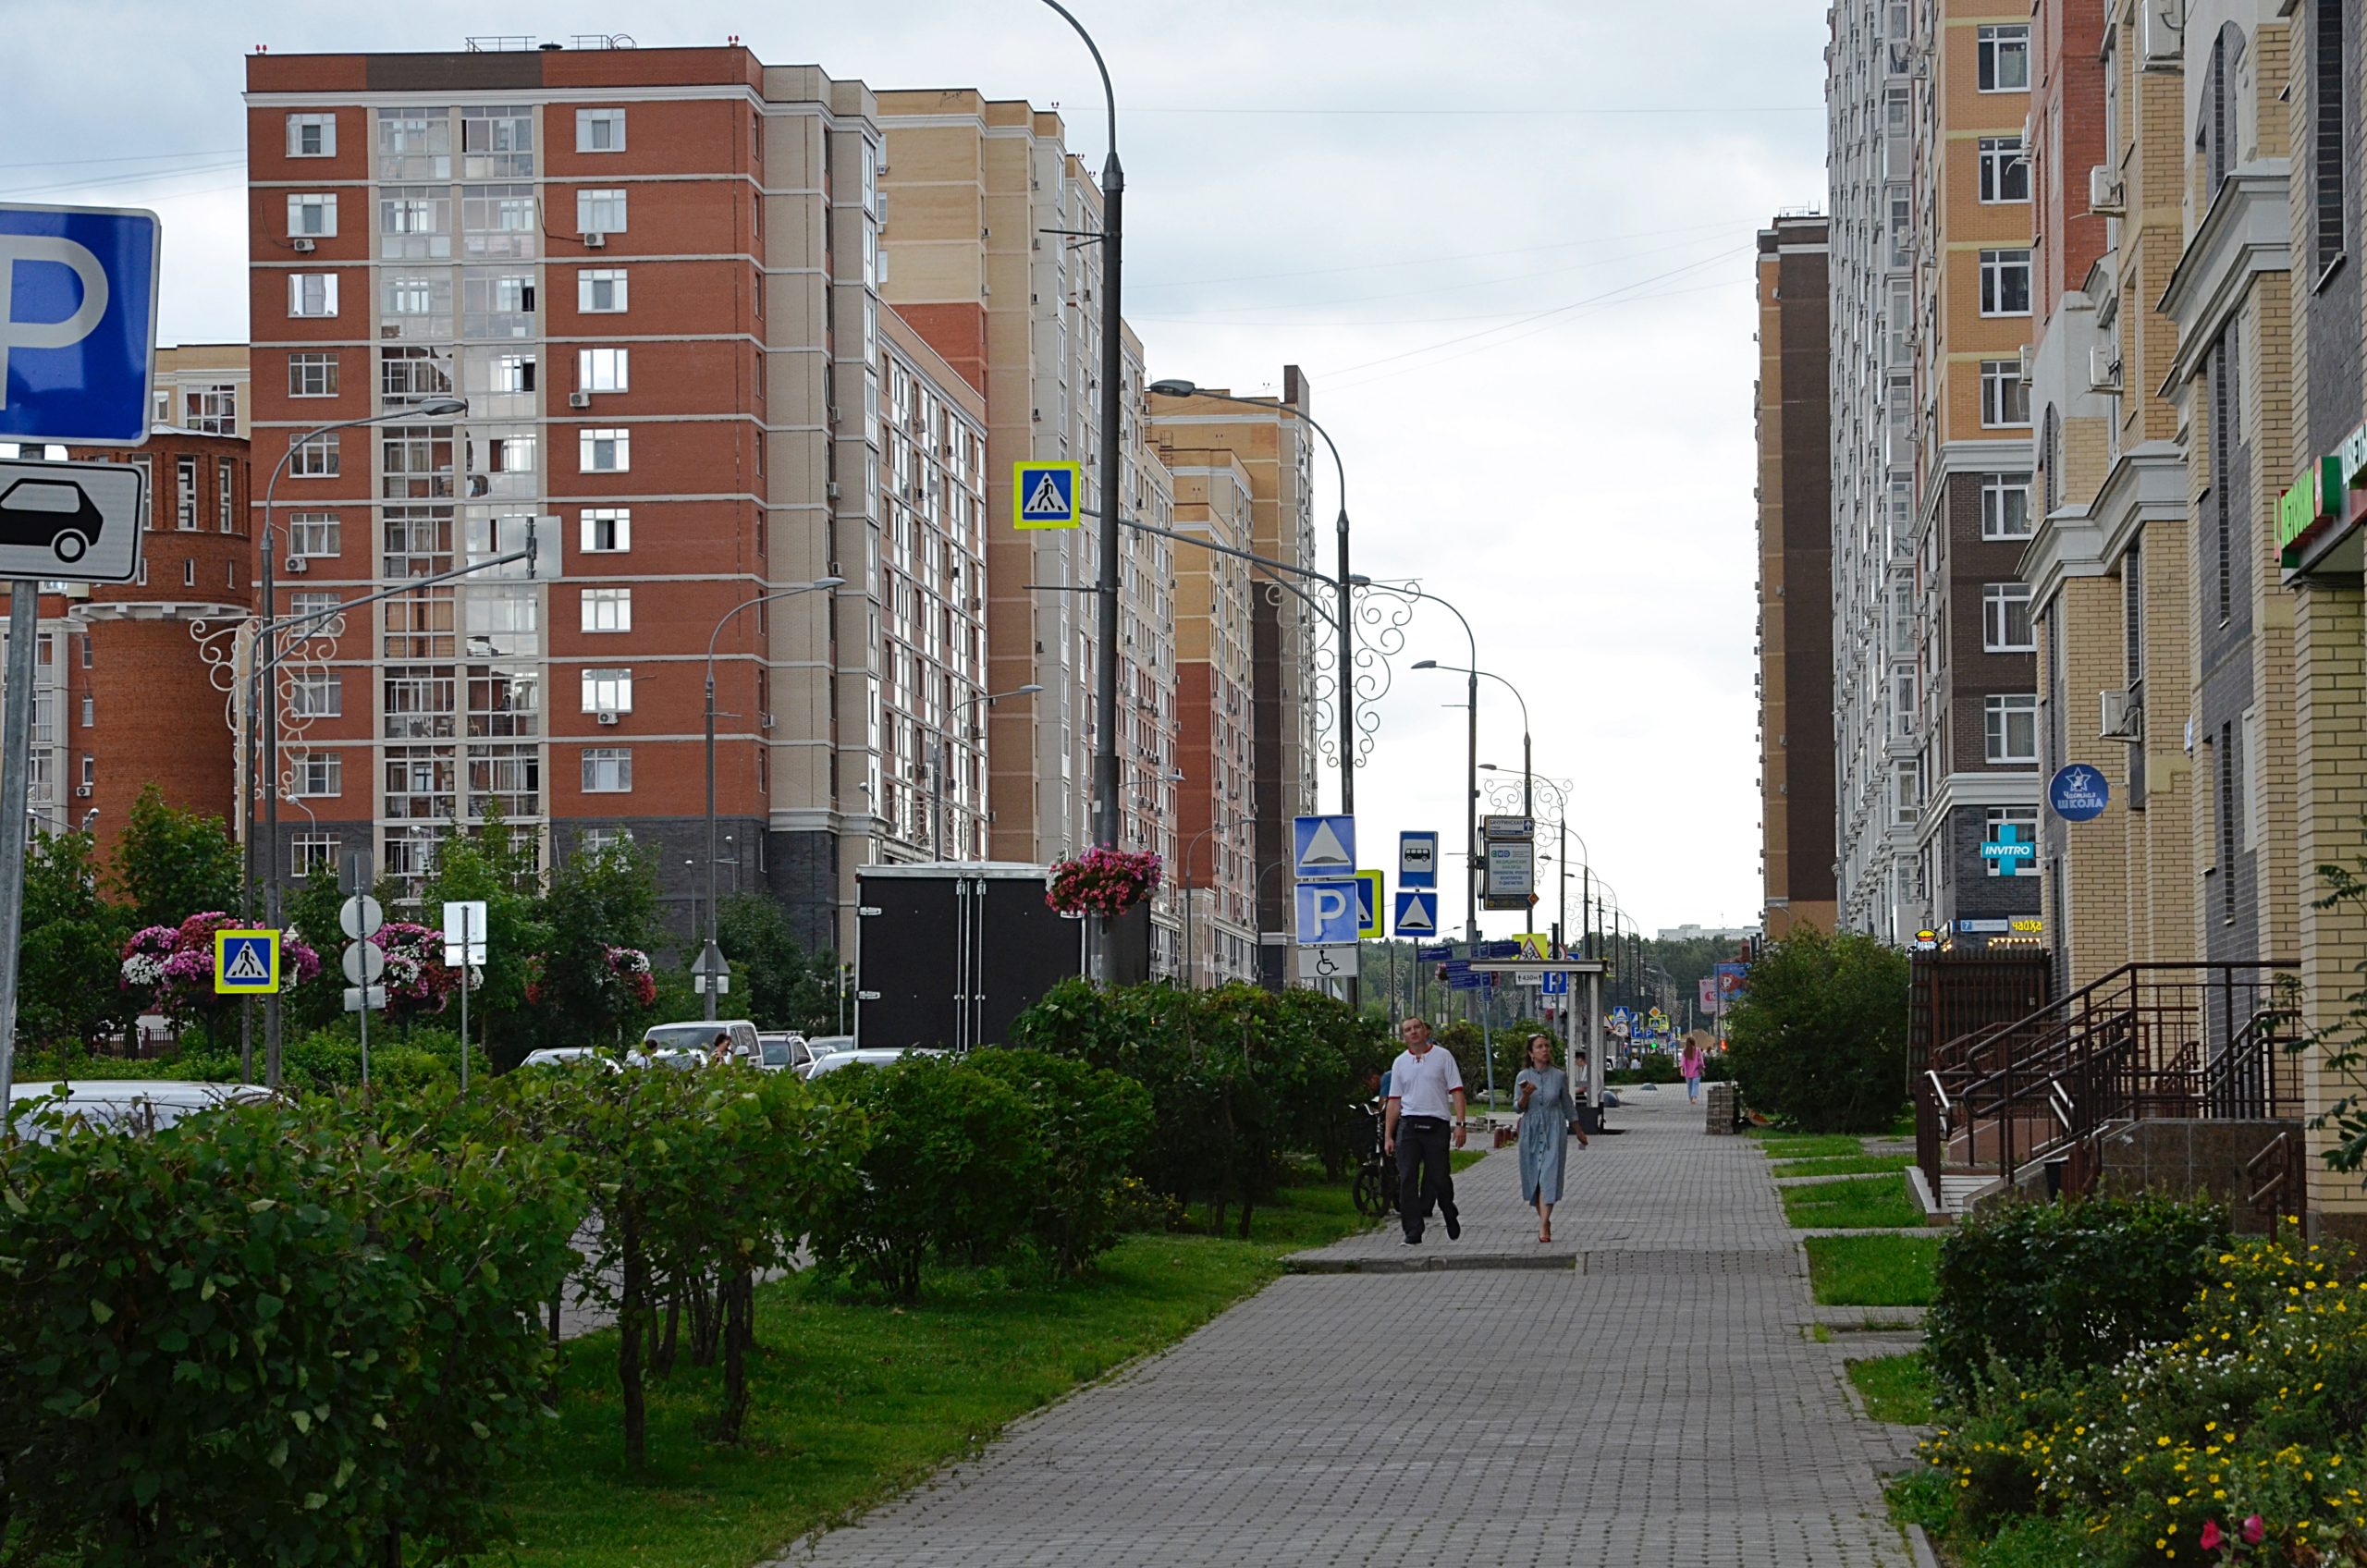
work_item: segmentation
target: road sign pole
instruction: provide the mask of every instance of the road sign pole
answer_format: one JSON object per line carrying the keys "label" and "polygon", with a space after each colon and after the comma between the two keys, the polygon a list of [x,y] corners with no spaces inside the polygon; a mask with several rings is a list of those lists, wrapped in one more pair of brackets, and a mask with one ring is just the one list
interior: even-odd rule
{"label": "road sign pole", "polygon": [[0,834],[0,1121],[5,1121],[6,1135],[13,1135],[13,1076],[18,986],[28,796],[38,625],[38,583],[18,579],[12,587],[6,660],[5,712],[0,712],[0,815],[6,815],[6,832]]}
{"label": "road sign pole", "polygon": [[[460,980],[461,1003],[460,1082],[461,1094],[465,1099],[469,1091],[469,1056],[470,1048],[469,1007],[472,949],[470,933],[472,907],[464,902],[461,912],[461,960]],[[366,1012],[367,992],[364,998]]]}
{"label": "road sign pole", "polygon": [[[362,1005],[359,1011],[360,1047],[360,1075],[362,1087],[366,1094],[369,1086],[369,1034],[368,1020],[371,1010],[369,1003],[369,984],[365,978],[362,987]],[[463,1060],[465,1063],[465,1033],[463,1038]]]}

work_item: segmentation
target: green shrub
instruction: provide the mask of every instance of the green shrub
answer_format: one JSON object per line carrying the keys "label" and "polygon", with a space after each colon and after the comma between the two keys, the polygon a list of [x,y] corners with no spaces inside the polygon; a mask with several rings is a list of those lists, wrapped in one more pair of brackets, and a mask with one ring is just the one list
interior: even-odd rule
{"label": "green shrub", "polygon": [[1953,1228],[1943,1239],[1936,1276],[1937,1298],[1926,1324],[1933,1374],[1948,1395],[1964,1403],[1998,1363],[2030,1373],[2049,1365],[2074,1371],[2116,1361],[2140,1344],[2177,1335],[2214,1255],[2226,1249],[2230,1233],[2227,1213],[2217,1206],[2149,1195],[2042,1204],[2010,1202],[1982,1209]]}
{"label": "green shrub", "polygon": [[502,1534],[484,1492],[539,1423],[549,1351],[535,1317],[565,1276],[583,1201],[564,1152],[512,1143],[484,1111],[443,1096],[381,1110],[316,1100],[221,1109],[143,1138],[90,1132],[0,1146],[0,1493],[11,1523],[12,1560],[132,1565],[338,1562],[465,1556]]}
{"label": "green shrub", "polygon": [[1610,1069],[1606,1074],[1606,1082],[1622,1085],[1642,1084],[1673,1084],[1683,1081],[1674,1055],[1662,1051],[1648,1051],[1643,1053],[1637,1067]]}
{"label": "green shrub", "polygon": [[811,1242],[817,1261],[885,1288],[907,1305],[917,1300],[925,1261],[930,1256],[963,1265],[998,1261],[1025,1229],[1047,1174],[1045,1147],[1027,1097],[1004,1081],[946,1058],[914,1056],[889,1064],[830,1074],[822,1080],[825,1096],[859,1116],[869,1133],[857,1163],[860,1180],[839,1186],[812,1212]]}
{"label": "green shrub", "polygon": [[1036,1050],[985,1050],[967,1059],[971,1069],[1016,1089],[1027,1101],[1044,1146],[1039,1179],[1032,1193],[1031,1230],[1058,1270],[1075,1273],[1115,1242],[1119,1228],[1115,1204],[1119,1183],[1147,1139],[1153,1117],[1148,1094],[1138,1084],[1116,1072]]}
{"label": "green shrub", "polygon": [[1767,944],[1750,970],[1748,991],[1730,1014],[1730,1062],[1747,1105],[1784,1123],[1810,1132],[1883,1132],[1906,1102],[1908,967],[1905,954],[1859,933],[1829,934],[1804,925],[1781,940]]}

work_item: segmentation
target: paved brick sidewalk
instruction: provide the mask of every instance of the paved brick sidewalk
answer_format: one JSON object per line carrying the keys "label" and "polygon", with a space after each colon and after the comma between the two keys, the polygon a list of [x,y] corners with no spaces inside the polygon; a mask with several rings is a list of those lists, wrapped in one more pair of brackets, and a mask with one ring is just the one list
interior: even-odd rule
{"label": "paved brick sidewalk", "polygon": [[[1904,1565],[1909,1557],[1883,1516],[1867,1431],[1853,1416],[1834,1352],[1809,1341],[1806,1275],[1760,1156],[1747,1140],[1705,1136],[1699,1109],[1674,1096],[1613,1113],[1624,1133],[1571,1154],[1569,1200],[1555,1220],[1578,1266],[1552,1271],[1486,1267],[1407,1274],[1313,1274],[1285,1278],[1164,1354],[1018,1424],[982,1457],[781,1561],[927,1568],[1050,1564],[1335,1564]],[[1532,1216],[1518,1205],[1515,1158],[1504,1150],[1458,1177],[1467,1233],[1456,1243],[1434,1230],[1423,1251],[1470,1248],[1464,1261],[1536,1248]],[[1323,1255],[1346,1260],[1382,1255],[1390,1238],[1357,1237]]]}

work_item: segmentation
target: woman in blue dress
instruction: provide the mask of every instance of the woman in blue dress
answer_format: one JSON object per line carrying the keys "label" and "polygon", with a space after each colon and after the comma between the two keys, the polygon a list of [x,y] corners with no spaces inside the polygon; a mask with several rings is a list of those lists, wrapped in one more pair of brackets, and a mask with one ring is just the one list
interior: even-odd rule
{"label": "woman in blue dress", "polygon": [[1579,1127],[1567,1075],[1552,1063],[1552,1044],[1547,1036],[1536,1034],[1528,1041],[1529,1065],[1515,1079],[1516,1109],[1519,1112],[1518,1154],[1523,1199],[1536,1207],[1540,1222],[1539,1243],[1551,1242],[1551,1210],[1561,1197],[1567,1137],[1576,1136],[1582,1146],[1588,1141]]}

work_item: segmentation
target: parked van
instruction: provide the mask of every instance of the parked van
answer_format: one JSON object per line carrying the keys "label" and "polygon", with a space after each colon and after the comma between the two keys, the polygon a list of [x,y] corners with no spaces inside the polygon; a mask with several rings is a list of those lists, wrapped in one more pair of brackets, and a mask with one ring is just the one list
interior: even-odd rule
{"label": "parked van", "polygon": [[672,1023],[653,1025],[645,1031],[639,1049],[645,1054],[689,1050],[710,1056],[717,1034],[729,1034],[730,1055],[735,1061],[753,1064],[762,1060],[757,1027],[748,1020],[717,1020]]}

